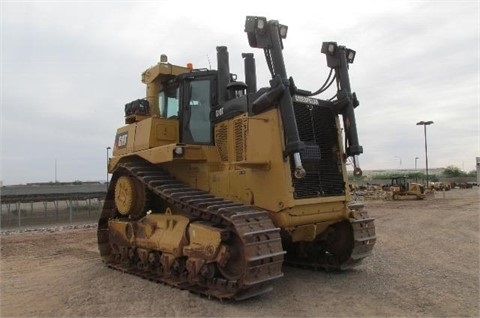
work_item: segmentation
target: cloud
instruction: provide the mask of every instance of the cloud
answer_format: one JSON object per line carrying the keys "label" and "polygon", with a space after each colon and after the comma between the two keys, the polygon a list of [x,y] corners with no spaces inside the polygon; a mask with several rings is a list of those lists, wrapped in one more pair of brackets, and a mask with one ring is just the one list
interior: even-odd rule
{"label": "cloud", "polygon": [[[399,168],[397,157],[401,157],[404,168],[413,167],[415,157],[420,157],[419,169],[423,163],[424,149],[423,128],[415,125],[418,120],[432,120],[436,123],[428,128],[430,167],[453,165],[474,169],[476,156],[480,156],[479,137],[479,30],[478,1],[449,2],[371,1],[343,1],[321,4],[321,10],[310,8],[311,2],[302,2],[292,6],[290,2],[261,2],[247,0],[233,9],[220,8],[217,1],[102,2],[2,2],[2,165],[1,178],[5,184],[53,180],[53,164],[56,158],[60,181],[105,179],[105,148],[112,145],[115,130],[123,124],[123,107],[127,102],[145,96],[145,87],[140,81],[141,72],[158,61],[160,54],[167,54],[172,63],[182,65],[191,62],[197,67],[216,67],[216,46],[227,45],[230,53],[231,71],[243,78],[242,52],[255,52],[259,87],[268,85],[269,75],[262,52],[249,47],[243,30],[245,15],[263,15],[290,26],[284,52],[288,74],[293,76],[298,87],[314,91],[322,84],[328,73],[324,55],[320,53],[321,42],[334,40],[357,51],[356,61],[350,68],[352,87],[362,102],[356,113],[360,140],[365,152],[360,159],[363,169]],[[320,97],[329,98],[335,94],[332,90]]]}

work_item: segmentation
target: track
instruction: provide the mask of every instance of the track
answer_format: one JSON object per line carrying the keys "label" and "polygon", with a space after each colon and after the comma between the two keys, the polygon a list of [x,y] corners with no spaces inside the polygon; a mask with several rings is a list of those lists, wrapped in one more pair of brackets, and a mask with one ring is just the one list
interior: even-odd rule
{"label": "track", "polygon": [[[289,248],[294,250],[289,250],[285,261],[288,265],[316,270],[336,271],[349,269],[358,265],[365,258],[371,255],[376,241],[374,218],[370,218],[364,209],[362,204],[349,204],[350,214],[349,222],[345,221],[337,223],[341,233],[345,236],[339,242],[342,251],[338,253],[330,253],[324,246],[324,242],[313,241],[308,243],[301,248],[297,245]],[[299,255],[299,250],[305,251],[306,255]]]}
{"label": "track", "polygon": [[[249,298],[271,290],[271,284],[274,280],[283,276],[282,265],[285,252],[282,247],[279,229],[274,226],[267,211],[218,198],[204,191],[191,188],[176,180],[163,170],[144,161],[137,161],[122,164],[113,177],[105,201],[98,227],[98,244],[101,256],[106,264],[113,268],[140,276],[144,278],[219,299],[234,299],[239,300]],[[199,220],[206,222],[213,226],[226,229],[232,233],[238,238],[235,242],[233,248],[240,249],[244,259],[239,262],[243,267],[239,269],[242,274],[233,280],[223,276],[218,272],[212,277],[208,279],[199,275],[188,273],[180,275],[172,275],[171,270],[156,270],[130,262],[120,261],[119,255],[114,255],[111,245],[111,237],[108,225],[108,220],[121,217],[115,210],[114,197],[114,187],[119,175],[130,175],[141,181],[155,196],[175,207],[185,215],[190,218],[191,222]]]}

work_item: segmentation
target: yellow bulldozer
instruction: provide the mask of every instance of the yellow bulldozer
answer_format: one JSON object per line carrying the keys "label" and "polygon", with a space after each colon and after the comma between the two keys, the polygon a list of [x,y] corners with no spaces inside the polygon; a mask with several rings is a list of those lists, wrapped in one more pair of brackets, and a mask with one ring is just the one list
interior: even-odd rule
{"label": "yellow bulldozer", "polygon": [[[356,52],[334,42],[323,42],[321,50],[326,56],[330,74],[324,85],[315,92],[299,89],[287,74],[283,54],[283,44],[288,28],[277,21],[248,15],[244,24],[250,46],[264,51],[271,78],[269,86],[257,89],[255,60],[252,53],[244,53],[245,82],[239,81],[236,75],[230,73],[228,49],[223,46],[217,47],[217,70],[197,69],[190,64],[185,67],[171,64],[163,54],[159,62],[142,73],[142,81],[146,86],[146,97],[125,104],[125,125],[117,130],[108,170],[112,176],[98,225],[98,246],[102,259],[109,267],[213,298],[242,300],[272,290],[272,283],[283,276],[282,265],[287,264],[322,270],[344,270],[356,265],[371,253],[376,240],[374,222],[360,204],[352,204],[348,188],[346,165],[347,158],[352,157],[355,175],[362,175],[357,158],[363,151],[358,141],[354,110],[359,104],[355,93],[351,91],[348,70]],[[334,81],[337,89],[334,98],[321,99],[314,97],[325,91]],[[345,148],[342,143],[345,131]]]}
{"label": "yellow bulldozer", "polygon": [[426,195],[425,194],[425,189],[423,185],[417,183],[407,182],[407,177],[401,176],[403,177],[392,177],[390,185],[387,186],[388,190],[386,196],[387,200],[420,200],[425,199]]}

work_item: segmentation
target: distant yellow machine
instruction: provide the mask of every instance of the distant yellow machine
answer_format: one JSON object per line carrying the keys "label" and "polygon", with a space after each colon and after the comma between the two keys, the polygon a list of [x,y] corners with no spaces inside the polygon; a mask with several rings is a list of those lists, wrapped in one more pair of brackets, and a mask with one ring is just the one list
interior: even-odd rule
{"label": "distant yellow machine", "polygon": [[434,182],[430,184],[428,188],[429,190],[442,191],[447,191],[451,190],[451,184],[448,182]]}
{"label": "distant yellow machine", "polygon": [[[250,45],[264,51],[272,78],[269,86],[257,90],[255,61],[252,53],[242,54],[245,64],[245,84],[230,73],[227,47],[217,47],[218,71],[171,65],[164,55],[158,64],[142,73],[142,82],[146,84],[146,97],[125,105],[125,125],[117,130],[113,151],[108,167],[112,177],[98,225],[98,247],[104,262],[110,267],[211,297],[241,300],[269,291],[274,281],[283,276],[282,265],[286,263],[314,269],[337,270],[351,268],[370,255],[376,240],[374,222],[360,204],[350,204],[346,166],[346,159],[352,156],[357,176],[361,173],[357,157],[363,150],[358,141],[354,109],[359,104],[355,94],[351,92],[348,70],[356,52],[334,42],[324,42],[321,50],[327,57],[330,74],[324,85],[314,93],[296,87],[292,78],[287,76],[282,49],[288,27],[262,17],[247,17],[245,27]],[[337,88],[336,97],[323,100],[314,97],[328,88],[334,81]],[[343,129],[338,117],[343,117]]]}
{"label": "distant yellow machine", "polygon": [[387,194],[387,199],[398,200],[420,200],[425,199],[425,190],[423,185],[416,183],[408,183],[405,177],[394,177],[391,179],[391,183],[389,187],[389,191]]}

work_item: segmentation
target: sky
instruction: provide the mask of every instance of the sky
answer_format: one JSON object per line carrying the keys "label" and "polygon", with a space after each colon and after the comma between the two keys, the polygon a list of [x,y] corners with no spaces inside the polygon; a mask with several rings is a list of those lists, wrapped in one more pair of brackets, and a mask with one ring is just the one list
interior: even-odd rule
{"label": "sky", "polygon": [[[4,185],[55,181],[94,181],[106,179],[107,146],[113,146],[116,129],[124,124],[124,104],[145,96],[145,86],[141,81],[141,72],[158,62],[161,54],[167,54],[170,63],[181,65],[193,63],[195,68],[216,68],[216,46],[228,46],[231,72],[244,80],[242,52],[253,52],[256,58],[258,87],[268,86],[269,74],[262,51],[249,47],[244,25],[246,15],[263,16],[289,26],[287,37],[284,41],[284,54],[288,77],[292,76],[299,88],[315,91],[322,85],[328,73],[325,56],[319,52],[323,41],[335,41],[357,51],[355,61],[350,67],[351,85],[360,102],[356,115],[359,139],[365,153],[359,157],[362,170],[391,169],[425,169],[424,129],[416,122],[432,120],[435,124],[427,126],[428,162],[430,169],[453,165],[467,172],[475,169],[475,157],[480,157],[480,34],[479,1],[450,1],[322,1],[318,2],[308,1],[237,1],[227,5],[220,1],[166,0],[148,1],[16,1],[1,0],[1,72],[1,162],[0,179]],[[326,100],[335,94],[329,91],[319,97]]]}

